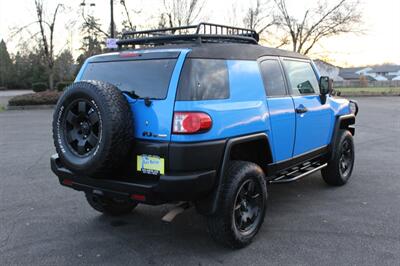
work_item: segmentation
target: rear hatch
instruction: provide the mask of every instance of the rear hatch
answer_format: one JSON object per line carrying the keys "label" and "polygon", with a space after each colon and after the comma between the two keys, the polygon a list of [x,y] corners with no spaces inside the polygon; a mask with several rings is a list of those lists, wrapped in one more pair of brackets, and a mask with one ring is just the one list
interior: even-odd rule
{"label": "rear hatch", "polygon": [[171,129],[177,84],[183,63],[188,50],[158,50],[126,51],[96,56],[88,59],[78,75],[77,80],[98,80],[108,82],[118,87],[125,95],[131,106],[133,114],[135,133],[135,137],[139,139],[149,140],[170,141],[171,135]]}

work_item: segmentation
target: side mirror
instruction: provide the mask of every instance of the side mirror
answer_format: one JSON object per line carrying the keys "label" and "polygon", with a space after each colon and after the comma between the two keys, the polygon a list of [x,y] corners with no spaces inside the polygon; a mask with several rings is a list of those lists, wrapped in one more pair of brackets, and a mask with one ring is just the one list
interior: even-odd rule
{"label": "side mirror", "polygon": [[320,93],[322,95],[324,95],[331,94],[333,90],[332,81],[328,76],[321,76],[319,81]]}

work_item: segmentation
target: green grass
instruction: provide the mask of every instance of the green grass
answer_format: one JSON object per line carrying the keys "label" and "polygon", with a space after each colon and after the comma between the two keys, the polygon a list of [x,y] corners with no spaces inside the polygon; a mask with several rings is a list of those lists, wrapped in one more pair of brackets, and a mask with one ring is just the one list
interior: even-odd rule
{"label": "green grass", "polygon": [[5,107],[2,105],[0,105],[0,112],[1,112],[5,111]]}
{"label": "green grass", "polygon": [[383,95],[394,96],[400,96],[400,87],[365,87],[363,88],[335,88],[336,91],[340,91],[341,92],[343,96],[349,95],[350,96],[379,96]]}

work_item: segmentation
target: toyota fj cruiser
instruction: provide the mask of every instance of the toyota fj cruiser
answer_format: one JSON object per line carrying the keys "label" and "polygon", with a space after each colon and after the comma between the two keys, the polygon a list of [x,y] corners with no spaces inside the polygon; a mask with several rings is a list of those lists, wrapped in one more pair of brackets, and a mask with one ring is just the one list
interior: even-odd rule
{"label": "toyota fj cruiser", "polygon": [[193,203],[199,213],[207,217],[209,232],[216,241],[234,248],[244,247],[251,242],[263,223],[267,202],[267,184],[290,182],[317,171],[321,170],[323,181],[332,186],[344,185],[351,176],[354,163],[354,146],[353,141],[355,118],[358,108],[356,103],[333,95],[331,82],[328,77],[320,77],[317,69],[310,59],[300,54],[258,45],[258,34],[252,30],[206,23],[198,25],[157,30],[126,32],[118,42],[120,50],[88,58],[81,68],[74,83],[68,87],[58,102],[53,117],[53,137],[57,153],[51,157],[51,167],[62,185],[85,193],[88,203],[96,210],[106,214],[119,215],[130,213],[139,203],[155,205],[180,202]]}

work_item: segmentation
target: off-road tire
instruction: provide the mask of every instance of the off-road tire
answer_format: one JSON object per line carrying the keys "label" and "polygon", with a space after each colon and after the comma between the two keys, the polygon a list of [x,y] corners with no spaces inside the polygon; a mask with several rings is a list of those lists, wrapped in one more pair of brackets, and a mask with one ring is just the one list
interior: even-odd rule
{"label": "off-road tire", "polygon": [[[338,135],[333,147],[331,159],[328,163],[328,166],[321,170],[322,176],[324,181],[328,184],[334,186],[341,186],[347,183],[352,173],[354,165],[354,143],[352,134],[347,130],[339,130]],[[343,163],[343,159],[344,153],[349,156],[348,168],[344,172],[341,164]],[[350,150],[345,151],[346,142]]]}
{"label": "off-road tire", "polygon": [[139,204],[135,202],[133,202],[123,201],[115,199],[108,198],[101,196],[94,195],[91,193],[85,193],[85,194],[87,201],[92,208],[101,213],[112,216],[119,216],[128,214],[132,212],[134,208]]}
{"label": "off-road tire", "polygon": [[[133,143],[133,125],[131,109],[125,97],[119,89],[111,84],[99,81],[82,81],[71,84],[58,101],[53,117],[53,138],[55,147],[61,161],[68,169],[78,174],[93,177],[104,177],[116,172],[123,164],[131,151]],[[81,104],[80,100],[85,103],[84,112],[78,113],[74,119],[74,128],[76,123],[77,117],[81,117],[82,113],[89,116],[93,114],[97,115],[96,125],[98,133],[97,143],[88,154],[84,156],[77,153],[69,142],[71,137],[65,128],[72,126],[66,123],[69,112],[74,104]],[[92,126],[89,120],[89,126]],[[78,141],[71,143],[80,143]]]}
{"label": "off-road tire", "polygon": [[[215,241],[225,246],[232,248],[242,248],[250,244],[262,225],[265,215],[266,208],[267,190],[265,176],[262,169],[257,165],[251,162],[241,161],[231,161],[227,167],[223,181],[222,188],[217,209],[214,215],[207,216],[208,229],[211,236]],[[245,234],[241,233],[235,222],[235,209],[237,208],[235,203],[238,195],[239,189],[249,180],[253,181],[260,187],[260,199],[262,203],[262,206],[259,211],[254,227],[249,233]]]}

